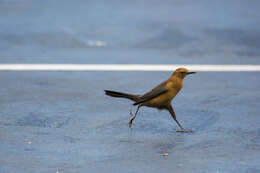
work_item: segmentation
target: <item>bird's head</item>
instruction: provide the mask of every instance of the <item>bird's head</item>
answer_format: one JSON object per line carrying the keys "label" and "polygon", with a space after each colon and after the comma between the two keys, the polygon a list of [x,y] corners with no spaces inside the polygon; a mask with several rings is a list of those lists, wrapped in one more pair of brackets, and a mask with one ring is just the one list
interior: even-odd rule
{"label": "bird's head", "polygon": [[178,68],[178,70],[177,68],[173,74],[174,77],[177,77],[181,79],[184,79],[187,75],[197,73],[195,72],[190,72],[188,69],[184,68]]}

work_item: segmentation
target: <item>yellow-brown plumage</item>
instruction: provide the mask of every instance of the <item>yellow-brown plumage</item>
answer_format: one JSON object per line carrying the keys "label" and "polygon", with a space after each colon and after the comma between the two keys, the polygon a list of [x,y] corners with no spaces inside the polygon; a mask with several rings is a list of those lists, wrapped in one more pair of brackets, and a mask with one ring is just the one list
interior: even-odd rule
{"label": "yellow-brown plumage", "polygon": [[158,108],[162,106],[162,105],[166,105],[171,104],[172,99],[176,96],[181,89],[182,87],[182,81],[176,80],[173,81],[169,80],[168,80],[166,86],[165,84],[165,88],[168,92],[165,93],[157,97],[156,97],[148,102],[144,104],[145,106],[154,107],[158,107]]}
{"label": "yellow-brown plumage", "polygon": [[130,118],[129,125],[131,128],[132,123],[135,118],[138,111],[140,107],[144,106],[157,108],[158,109],[164,109],[168,110],[173,118],[181,129],[179,132],[190,132],[190,130],[185,130],[177,120],[173,109],[171,105],[171,103],[174,98],[182,88],[183,80],[186,76],[186,75],[196,73],[194,72],[190,72],[185,68],[178,68],[168,79],[157,86],[150,91],[146,93],[143,95],[135,95],[106,90],[105,91],[107,95],[115,97],[121,97],[130,99],[136,102],[133,104],[138,106],[136,113]]}

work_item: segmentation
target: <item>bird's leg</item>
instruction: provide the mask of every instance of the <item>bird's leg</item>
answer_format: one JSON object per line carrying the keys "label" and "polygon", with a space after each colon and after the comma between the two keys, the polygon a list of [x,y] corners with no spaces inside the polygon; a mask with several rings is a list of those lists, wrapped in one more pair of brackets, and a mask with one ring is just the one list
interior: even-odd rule
{"label": "bird's leg", "polygon": [[185,130],[182,126],[178,121],[176,117],[176,115],[171,105],[167,107],[167,108],[170,113],[172,117],[180,128],[180,130],[175,131],[177,132],[192,132],[192,130]]}
{"label": "bird's leg", "polygon": [[142,106],[138,105],[137,109],[134,115],[133,115],[131,110],[130,112],[131,117],[128,123],[130,129],[132,124],[132,123],[136,116],[138,112],[140,107]]}

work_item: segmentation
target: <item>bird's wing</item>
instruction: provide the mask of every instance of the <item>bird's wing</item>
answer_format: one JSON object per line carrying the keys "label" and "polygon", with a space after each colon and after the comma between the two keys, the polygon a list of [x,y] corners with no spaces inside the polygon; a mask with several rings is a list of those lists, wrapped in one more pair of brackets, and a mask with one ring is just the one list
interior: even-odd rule
{"label": "bird's wing", "polygon": [[163,82],[154,88],[150,91],[141,96],[139,100],[132,105],[137,105],[141,103],[147,102],[147,101],[151,100],[156,97],[167,92],[166,86],[167,82],[168,81],[165,81]]}

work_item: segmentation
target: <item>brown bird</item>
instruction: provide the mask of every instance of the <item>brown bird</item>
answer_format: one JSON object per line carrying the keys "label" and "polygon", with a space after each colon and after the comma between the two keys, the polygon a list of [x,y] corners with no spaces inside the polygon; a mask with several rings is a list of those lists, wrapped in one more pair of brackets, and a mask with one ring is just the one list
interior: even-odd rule
{"label": "brown bird", "polygon": [[129,126],[130,128],[138,112],[140,107],[144,106],[156,108],[160,110],[164,109],[168,110],[172,117],[181,129],[176,131],[179,132],[193,132],[190,130],[185,130],[176,118],[176,116],[173,108],[171,104],[171,103],[173,99],[182,88],[183,83],[183,79],[188,75],[190,74],[194,74],[196,72],[190,72],[185,68],[178,68],[168,79],[157,86],[150,91],[142,95],[137,95],[118,92],[115,91],[105,90],[106,95],[108,95],[114,97],[126,98],[134,101],[135,103],[132,105],[138,105],[137,109],[134,115],[132,115],[129,121]]}

